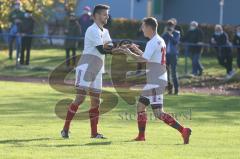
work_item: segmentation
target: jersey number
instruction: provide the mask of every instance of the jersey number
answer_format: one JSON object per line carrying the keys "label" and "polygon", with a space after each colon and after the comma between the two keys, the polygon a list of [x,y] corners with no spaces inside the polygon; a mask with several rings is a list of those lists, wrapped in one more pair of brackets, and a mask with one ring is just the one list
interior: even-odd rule
{"label": "jersey number", "polygon": [[164,47],[162,47],[161,50],[162,55],[161,64],[164,65],[166,64],[166,48]]}

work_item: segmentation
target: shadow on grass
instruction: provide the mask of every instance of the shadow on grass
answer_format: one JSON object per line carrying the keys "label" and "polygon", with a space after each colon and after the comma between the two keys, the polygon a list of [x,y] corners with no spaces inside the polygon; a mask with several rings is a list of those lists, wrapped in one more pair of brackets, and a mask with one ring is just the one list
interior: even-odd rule
{"label": "shadow on grass", "polygon": [[98,142],[88,143],[80,146],[92,146],[105,145],[110,145],[113,143],[110,141],[108,142]]}
{"label": "shadow on grass", "polygon": [[113,143],[110,141],[106,142],[95,142],[83,144],[66,144],[52,145],[48,145],[44,144],[43,146],[43,144],[39,145],[35,145],[38,147],[54,147],[58,148],[65,147],[75,147],[90,146],[99,146],[103,145],[102,146],[106,145],[110,145]]}
{"label": "shadow on grass", "polygon": [[4,140],[0,140],[0,144],[18,144],[24,142],[40,141],[49,140],[54,140],[51,138],[36,138],[34,139],[16,139]]}

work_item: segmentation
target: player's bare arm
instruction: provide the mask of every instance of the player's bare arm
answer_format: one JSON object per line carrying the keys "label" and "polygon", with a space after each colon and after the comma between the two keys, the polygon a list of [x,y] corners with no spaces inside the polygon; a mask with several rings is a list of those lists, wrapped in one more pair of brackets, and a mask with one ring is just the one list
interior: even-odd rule
{"label": "player's bare arm", "polygon": [[131,56],[133,58],[138,62],[147,62],[147,60],[146,59],[142,57],[143,53],[140,49],[136,47],[136,51],[133,51],[133,49],[131,50],[132,49],[125,47],[127,48],[122,48],[122,47],[117,50],[117,51],[124,54]]}

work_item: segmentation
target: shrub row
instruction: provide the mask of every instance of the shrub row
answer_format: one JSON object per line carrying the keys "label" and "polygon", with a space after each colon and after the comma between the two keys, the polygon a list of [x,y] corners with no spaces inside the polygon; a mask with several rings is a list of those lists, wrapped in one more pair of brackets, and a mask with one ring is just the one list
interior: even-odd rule
{"label": "shrub row", "polygon": [[[141,26],[141,21],[137,20],[130,20],[122,18],[118,18],[120,19],[113,19],[112,24],[110,28],[110,31],[113,38],[121,38],[126,39],[124,38],[133,39],[138,39],[137,35],[139,30]],[[200,24],[199,26],[202,30],[204,34],[204,42],[208,43],[209,42],[211,37],[214,32],[214,28],[215,26],[211,24]],[[227,32],[231,42],[233,39],[233,38],[235,31],[235,26],[226,25],[224,26],[223,27],[225,32]],[[160,35],[162,34],[165,26],[166,26],[166,22],[162,21],[159,21],[159,26],[158,30]],[[179,24],[182,28],[184,33],[186,33],[188,31],[189,25],[187,24]]]}

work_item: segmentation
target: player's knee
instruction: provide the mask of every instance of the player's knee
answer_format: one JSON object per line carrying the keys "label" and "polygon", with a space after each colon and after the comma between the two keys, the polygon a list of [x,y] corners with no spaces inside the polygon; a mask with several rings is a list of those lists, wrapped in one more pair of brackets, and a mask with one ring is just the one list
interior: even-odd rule
{"label": "player's knee", "polygon": [[77,100],[76,100],[73,102],[73,104],[78,106],[83,103]]}
{"label": "player's knee", "polygon": [[146,105],[142,104],[144,103],[138,102],[137,107],[137,112],[142,112],[146,111]]}
{"label": "player's knee", "polygon": [[98,98],[91,98],[91,108],[96,108],[100,106],[100,99]]}
{"label": "player's knee", "polygon": [[143,96],[140,96],[139,101],[141,103],[145,105],[146,106],[148,106],[150,104],[150,100],[147,98]]}
{"label": "player's knee", "polygon": [[137,106],[137,112],[142,112],[146,111],[146,107]]}
{"label": "player's knee", "polygon": [[85,98],[76,98],[73,103],[76,105],[78,105],[78,106],[82,104],[83,103]]}

